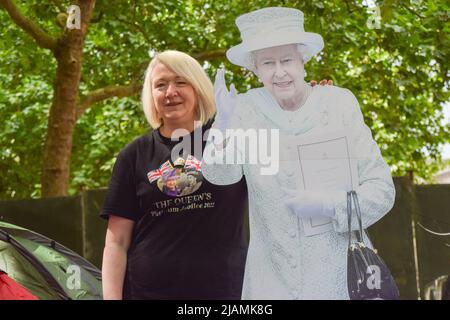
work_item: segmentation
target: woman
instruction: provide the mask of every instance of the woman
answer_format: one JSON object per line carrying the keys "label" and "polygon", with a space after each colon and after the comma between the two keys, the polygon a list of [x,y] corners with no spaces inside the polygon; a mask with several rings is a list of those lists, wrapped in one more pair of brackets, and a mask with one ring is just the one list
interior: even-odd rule
{"label": "woman", "polygon": [[[349,90],[336,87],[309,86],[304,80],[305,73],[304,64],[323,49],[323,41],[320,35],[303,31],[303,14],[300,10],[285,8],[265,8],[238,17],[236,23],[241,32],[242,43],[228,50],[227,57],[233,63],[253,71],[263,84],[264,88],[252,89],[242,95],[227,92],[222,73],[216,79],[216,100],[218,112],[213,128],[220,130],[224,134],[230,129],[240,129],[246,131],[254,129],[278,129],[281,138],[299,138],[309,135],[318,135],[338,130],[348,130],[349,139],[354,146],[353,160],[357,162],[358,182],[355,189],[358,194],[365,228],[376,222],[393,207],[395,191],[389,169],[371,135],[370,129],[365,125],[357,100]],[[223,163],[221,158],[233,153],[235,144],[220,140],[214,141],[215,153],[204,155],[203,172],[205,178],[213,183],[222,184],[235,183],[245,175],[249,192],[250,212],[250,239],[245,272],[242,299],[348,299],[346,280],[346,258],[348,235],[346,204],[346,190],[304,190],[297,182],[295,176],[295,162],[284,160],[296,153],[288,144],[281,144],[279,170],[275,175],[261,175],[261,165]],[[309,219],[322,222],[329,228],[309,235],[303,223]],[[243,147],[238,145],[238,152],[243,153]]]}
{"label": "woman", "polygon": [[[109,218],[104,251],[102,272],[104,299],[240,299],[247,247],[243,216],[247,199],[247,190],[244,177],[229,186],[214,185],[203,179],[200,164],[201,159],[196,159],[193,153],[181,155],[183,159],[172,159],[171,152],[177,142],[170,139],[182,129],[191,134],[180,138],[190,138],[208,129],[215,111],[212,84],[199,63],[189,55],[176,51],[166,51],[156,55],[148,66],[143,87],[142,98],[146,118],[154,130],[150,133],[138,138],[125,147],[117,157],[101,217]],[[178,192],[177,185],[181,185],[177,179],[189,173],[196,179],[195,188],[186,188]],[[195,127],[194,121],[200,121],[201,126]]]}

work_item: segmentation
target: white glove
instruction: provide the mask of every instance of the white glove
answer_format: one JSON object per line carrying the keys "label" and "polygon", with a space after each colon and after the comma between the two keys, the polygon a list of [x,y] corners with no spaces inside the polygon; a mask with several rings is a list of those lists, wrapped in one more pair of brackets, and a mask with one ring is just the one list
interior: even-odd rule
{"label": "white glove", "polygon": [[282,189],[289,197],[285,200],[285,204],[293,213],[302,218],[321,217],[325,217],[334,218],[335,214],[334,204],[332,202],[330,197],[327,197],[326,192],[328,191],[321,191],[305,190],[301,191],[282,188]]}
{"label": "white glove", "polygon": [[215,120],[215,127],[221,131],[225,135],[225,131],[228,127],[236,105],[237,97],[237,93],[233,83],[230,86],[230,91],[228,91],[226,86],[224,74],[226,73],[223,67],[220,67],[217,71],[214,84],[215,98],[217,113]]}

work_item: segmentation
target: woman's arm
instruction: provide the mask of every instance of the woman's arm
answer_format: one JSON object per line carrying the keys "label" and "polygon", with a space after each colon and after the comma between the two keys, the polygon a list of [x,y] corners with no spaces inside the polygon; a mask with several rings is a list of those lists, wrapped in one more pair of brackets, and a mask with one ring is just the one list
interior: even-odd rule
{"label": "woman's arm", "polygon": [[123,286],[127,262],[127,254],[131,241],[134,223],[134,221],[117,216],[111,215],[109,217],[103,256],[102,273],[103,299],[108,300],[121,300],[122,298]]}

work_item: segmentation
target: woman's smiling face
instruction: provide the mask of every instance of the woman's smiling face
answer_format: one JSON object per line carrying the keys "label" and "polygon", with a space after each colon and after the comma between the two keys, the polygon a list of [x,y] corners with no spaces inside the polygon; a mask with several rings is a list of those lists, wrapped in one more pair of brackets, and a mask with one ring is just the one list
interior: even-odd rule
{"label": "woman's smiling face", "polygon": [[159,62],[152,71],[152,91],[155,107],[159,115],[163,119],[163,123],[172,123],[176,124],[185,123],[193,123],[196,118],[197,95],[192,85],[185,79],[181,77],[163,64]]}

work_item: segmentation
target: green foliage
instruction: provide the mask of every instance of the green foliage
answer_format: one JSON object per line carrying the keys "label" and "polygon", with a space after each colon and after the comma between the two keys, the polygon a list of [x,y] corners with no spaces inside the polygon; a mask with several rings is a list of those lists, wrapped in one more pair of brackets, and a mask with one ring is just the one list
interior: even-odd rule
{"label": "green foliage", "polygon": [[121,99],[114,99],[109,103],[105,103],[99,108],[95,108],[89,109],[78,122],[74,136],[74,142],[71,165],[71,186],[70,193],[74,194],[86,188],[97,188],[107,186],[111,173],[112,167],[115,161],[115,157],[122,148],[136,137],[141,135],[148,131],[148,124],[143,116],[140,104],[133,99],[127,98]]}
{"label": "green foliage", "polygon": [[[29,76],[22,79],[17,85],[24,90],[6,93],[0,88],[0,112],[2,120],[0,124],[1,140],[0,159],[0,170],[2,174],[0,180],[0,193],[4,197],[38,197],[40,193],[40,180],[41,160],[48,113],[48,106],[47,102],[51,97],[51,89],[47,82],[35,76]],[[1,75],[2,81],[12,80],[13,75]]]}
{"label": "green foliage", "polygon": [[[440,166],[439,145],[449,141],[450,131],[447,125],[442,124],[442,104],[449,100],[449,1],[393,0],[378,2],[381,14],[380,28],[372,28],[367,23],[372,14],[361,1],[328,0],[318,1],[272,1],[154,0],[100,0],[96,2],[93,19],[85,43],[80,91],[82,97],[91,91],[109,85],[128,85],[137,75],[142,81],[143,69],[149,60],[149,51],[176,49],[196,55],[227,48],[240,42],[239,33],[233,20],[239,15],[258,8],[282,5],[301,9],[305,14],[305,30],[322,34],[326,46],[318,58],[308,63],[306,67],[309,79],[333,79],[337,85],[348,88],[356,95],[362,107],[365,118],[394,174],[401,175],[412,170],[419,179],[429,179]],[[0,22],[2,26],[0,48],[0,149],[0,198],[39,197],[42,148],[45,140],[48,110],[52,97],[52,84],[57,64],[50,52],[39,48],[31,38],[15,25],[4,10],[0,10]],[[71,169],[71,195],[83,189],[107,186],[115,156],[125,144],[148,130],[138,96],[128,98],[111,99],[93,106],[79,120],[74,135]],[[58,36],[62,30],[57,21],[57,14],[66,10],[72,1],[59,1],[15,0],[24,13],[53,36]],[[240,92],[259,85],[249,72],[232,65],[223,57],[202,62],[212,79],[219,64],[226,64],[228,82],[233,81]]]}

